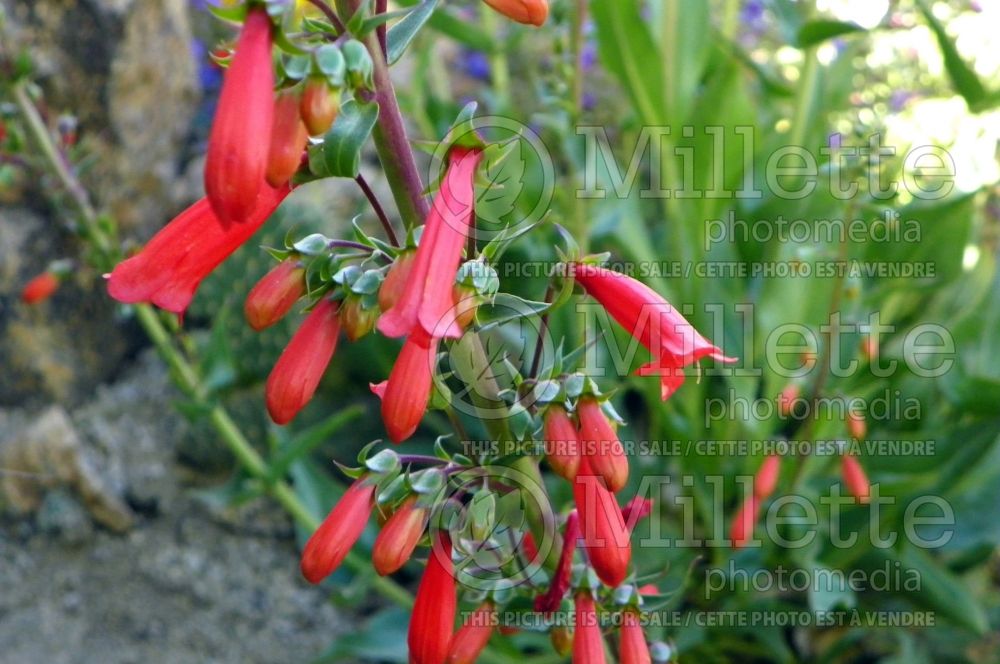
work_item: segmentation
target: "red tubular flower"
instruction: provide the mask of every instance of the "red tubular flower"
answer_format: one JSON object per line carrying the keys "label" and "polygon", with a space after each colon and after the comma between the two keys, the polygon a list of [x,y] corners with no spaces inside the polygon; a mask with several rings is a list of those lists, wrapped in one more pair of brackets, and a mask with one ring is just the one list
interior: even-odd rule
{"label": "red tubular flower", "polygon": [[604,479],[608,488],[613,492],[621,490],[628,481],[628,461],[621,443],[613,427],[601,408],[600,404],[592,397],[585,397],[580,400],[577,410],[579,422],[579,437],[581,453],[588,463],[590,470]]}
{"label": "red tubular flower", "polygon": [[856,457],[845,453],[842,457],[842,478],[849,491],[862,503],[867,503],[870,499],[870,484],[868,478],[864,469]]}
{"label": "red tubular flower", "polygon": [[520,549],[527,561],[530,563],[537,561],[539,556],[537,545],[531,532],[525,532],[522,538]]}
{"label": "red tubular flower", "polygon": [[784,417],[791,415],[795,404],[800,396],[801,390],[798,384],[793,382],[786,385],[780,393],[777,399],[777,406],[780,415]]}
{"label": "red tubular flower", "polygon": [[437,341],[429,336],[420,328],[415,328],[413,333],[406,340],[387,381],[371,386],[372,391],[379,396],[382,401],[381,411],[384,423],[390,438],[397,443],[407,440],[415,431],[427,409],[432,388],[433,370],[437,352]]}
{"label": "red tubular flower", "polygon": [[486,4],[496,11],[513,20],[520,23],[537,26],[543,25],[547,18],[549,9],[547,0],[485,0]]}
{"label": "red tubular flower", "polygon": [[299,97],[295,92],[288,90],[279,94],[274,107],[273,124],[270,133],[270,143],[267,162],[266,179],[271,186],[277,187],[286,184],[298,170],[302,162],[303,152],[308,142],[308,133],[305,124],[299,114]]}
{"label": "red tubular flower", "polygon": [[379,533],[374,545],[372,555],[373,565],[378,574],[385,576],[396,572],[409,560],[425,529],[428,521],[428,512],[426,508],[417,506],[417,496],[412,496],[404,502],[388,520]]}
{"label": "red tubular flower", "polygon": [[534,604],[535,610],[542,613],[551,613],[558,609],[563,598],[570,588],[571,581],[573,557],[580,533],[578,512],[574,511],[568,515],[564,530],[563,545],[558,563],[548,590],[545,594],[536,597]]}
{"label": "red tubular flower", "polygon": [[332,91],[324,78],[312,78],[307,81],[301,98],[300,115],[309,134],[316,136],[325,134],[332,126],[340,110],[340,102],[339,91]]}
{"label": "red tubular flower", "polygon": [[288,424],[311,399],[335,351],[339,332],[339,322],[336,304],[324,298],[313,309],[296,332],[273,367],[266,384],[266,407],[273,421],[280,425]]}
{"label": "red tubular flower", "polygon": [[775,454],[767,456],[762,463],[755,476],[753,486],[754,494],[760,499],[765,499],[771,495],[777,487],[780,471],[781,457]]}
{"label": "red tubular flower", "polygon": [[642,376],[659,375],[661,379],[661,399],[665,400],[684,383],[683,367],[708,356],[720,362],[735,362],[737,359],[724,356],[721,350],[699,334],[682,315],[661,296],[641,282],[616,272],[598,266],[576,263],[571,265],[577,282],[608,311],[611,316],[651,352],[654,360],[640,368],[637,373]]}
{"label": "red tubular flower", "polygon": [[573,664],[602,664],[606,663],[603,640],[593,597],[589,591],[581,591],[576,594],[575,601],[575,630],[573,640],[573,653],[572,660]]}
{"label": "red tubular flower", "polygon": [[632,610],[626,609],[623,614],[620,636],[619,659],[619,664],[651,664],[651,657],[644,633],[637,614]]}
{"label": "red tubular flower", "polygon": [[733,548],[736,549],[746,546],[753,538],[753,532],[759,517],[760,500],[754,495],[750,494],[741,505],[731,525],[730,536]]}
{"label": "red tubular flower", "polygon": [[220,224],[207,199],[202,199],[180,214],[154,236],[138,254],[118,264],[110,275],[108,290],[113,299],[126,303],[149,302],[169,311],[182,314],[189,305],[200,282],[258,230],[290,192],[290,188],[286,186],[278,189],[264,187],[255,208],[244,223],[227,227]]}
{"label": "red tubular flower", "polygon": [[437,536],[417,592],[408,633],[410,664],[444,664],[448,655],[457,607],[456,589],[451,556],[452,548],[448,533],[440,532]]}
{"label": "red tubular flower", "polygon": [[52,296],[58,290],[60,283],[59,279],[54,273],[46,271],[32,278],[23,288],[21,294],[21,299],[25,304],[32,305],[45,300]]}
{"label": "red tubular flower", "polygon": [[467,618],[465,623],[454,636],[447,659],[447,664],[474,664],[488,643],[493,631],[495,619],[495,608],[491,601],[487,601],[482,604]]}
{"label": "red tubular flower", "polygon": [[587,459],[582,459],[580,468],[574,483],[574,498],[579,516],[584,548],[597,575],[607,586],[618,587],[626,577],[631,555],[630,536],[621,511],[611,491],[604,487],[602,479],[594,474],[589,467]]}
{"label": "red tubular flower", "polygon": [[411,275],[415,259],[415,251],[407,250],[399,255],[393,263],[380,287],[378,294],[379,309],[384,312],[394,307],[405,291]]}
{"label": "red tubular flower", "polygon": [[561,405],[551,405],[545,412],[543,432],[545,454],[549,464],[553,471],[568,481],[573,481],[577,473],[580,462],[580,456],[579,443],[577,439],[577,431],[566,410]]}
{"label": "red tubular flower", "polygon": [[647,498],[643,498],[637,495],[628,502],[622,509],[622,516],[630,533],[640,520],[650,515],[652,510],[653,504],[652,500]]}
{"label": "red tubular flower", "polygon": [[404,289],[397,302],[379,319],[378,328],[385,336],[400,337],[410,334],[419,326],[428,335],[434,338],[458,338],[462,332],[456,321],[457,312],[453,298],[453,287],[470,226],[474,218],[474,176],[482,154],[478,149],[453,148],[449,155],[449,165],[431,210]]}
{"label": "red tubular flower", "polygon": [[274,325],[288,313],[294,305],[305,294],[305,270],[293,259],[286,259],[271,270],[252,288],[245,301],[244,308],[245,319],[254,330],[259,331]]}
{"label": "red tubular flower", "polygon": [[207,196],[215,213],[224,224],[247,221],[253,215],[257,199],[263,185],[268,161],[269,141],[265,138],[271,135],[274,112],[274,76],[272,64],[272,25],[265,9],[254,7],[247,15],[230,65],[226,72],[210,134],[206,158],[204,183]]}
{"label": "red tubular flower", "polygon": [[311,583],[317,584],[337,569],[364,530],[374,505],[375,484],[363,476],[354,482],[347,490],[306,544],[303,551],[300,565],[303,576]]}

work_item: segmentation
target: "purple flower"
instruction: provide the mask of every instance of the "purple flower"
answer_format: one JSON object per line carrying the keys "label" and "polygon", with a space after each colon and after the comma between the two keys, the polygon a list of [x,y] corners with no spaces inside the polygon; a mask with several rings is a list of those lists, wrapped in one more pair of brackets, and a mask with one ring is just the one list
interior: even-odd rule
{"label": "purple flower", "polygon": [[464,54],[464,70],[467,75],[477,80],[488,82],[490,78],[490,65],[489,60],[484,52],[473,50],[466,50]]}

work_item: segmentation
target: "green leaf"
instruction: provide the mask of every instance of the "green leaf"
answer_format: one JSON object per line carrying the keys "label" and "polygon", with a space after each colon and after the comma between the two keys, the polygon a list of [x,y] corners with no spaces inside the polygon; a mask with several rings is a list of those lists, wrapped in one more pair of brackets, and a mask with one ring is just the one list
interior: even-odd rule
{"label": "green leaf", "polygon": [[490,224],[501,226],[503,218],[515,209],[516,202],[524,186],[525,161],[522,155],[523,147],[520,140],[516,138],[505,144],[493,144],[488,147],[484,159],[484,165],[479,172],[485,179],[486,183],[479,188],[475,210],[477,217]]}
{"label": "green leaf", "polygon": [[426,0],[415,8],[404,18],[387,31],[387,61],[390,66],[399,60],[417,34],[427,21],[431,18],[439,0]]}
{"label": "green leaf", "polygon": [[270,473],[273,478],[279,478],[284,476],[294,461],[305,456],[321,444],[330,440],[333,435],[358,418],[364,413],[364,408],[358,404],[333,414],[322,421],[300,432],[284,446],[270,463]]}
{"label": "green leaf", "polygon": [[360,169],[361,150],[368,139],[378,117],[378,105],[374,102],[360,102],[356,100],[349,100],[343,105],[334,125],[326,135],[322,144],[309,148],[310,168],[320,177],[356,177]]}
{"label": "green leaf", "polygon": [[971,111],[976,112],[983,110],[990,105],[987,92],[979,78],[970,66],[963,60],[954,43],[947,33],[942,23],[936,18],[925,0],[917,0],[917,4],[929,26],[934,33],[939,45],[947,72],[955,88],[966,101]]}
{"label": "green leaf", "polygon": [[806,23],[801,26],[797,34],[796,42],[799,48],[806,48],[817,45],[827,40],[855,32],[865,32],[864,28],[852,22],[832,20],[814,20]]}

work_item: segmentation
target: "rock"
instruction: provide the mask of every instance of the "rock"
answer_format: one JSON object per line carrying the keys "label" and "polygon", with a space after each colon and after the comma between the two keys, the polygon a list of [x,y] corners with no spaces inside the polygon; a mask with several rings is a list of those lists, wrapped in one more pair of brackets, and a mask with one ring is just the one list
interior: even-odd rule
{"label": "rock", "polygon": [[[0,441],[0,466],[4,471],[0,476],[0,494],[7,509],[17,514],[25,514],[37,511],[42,507],[47,491],[56,487],[70,489],[79,497],[94,520],[112,530],[121,532],[131,527],[134,520],[132,513],[122,500],[109,489],[82,443],[67,414],[61,407],[53,406],[42,413],[31,425],[4,441]],[[59,505],[50,505],[49,510],[57,509]]]}
{"label": "rock", "polygon": [[100,207],[110,212],[125,229],[143,227],[147,231],[165,222],[164,210],[173,211],[192,194],[179,189],[175,184],[182,169],[183,148],[197,104],[199,88],[186,0],[0,0],[7,13],[14,44],[29,50],[36,65],[38,81],[43,88],[50,122],[60,113],[70,113],[79,117],[81,144],[89,163],[83,182],[93,193]]}
{"label": "rock", "polygon": [[47,492],[38,511],[36,518],[39,531],[49,535],[55,535],[68,544],[79,544],[87,540],[94,533],[89,514],[70,492],[64,489],[57,489]]}

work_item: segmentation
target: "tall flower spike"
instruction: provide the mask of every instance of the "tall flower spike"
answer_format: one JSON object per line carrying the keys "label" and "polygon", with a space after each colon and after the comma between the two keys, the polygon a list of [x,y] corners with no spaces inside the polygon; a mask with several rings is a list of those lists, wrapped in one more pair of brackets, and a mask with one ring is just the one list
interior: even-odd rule
{"label": "tall flower spike", "polygon": [[291,191],[288,186],[275,189],[265,185],[253,210],[244,223],[227,227],[220,224],[207,199],[202,199],[181,213],[157,233],[153,237],[138,254],[118,264],[110,275],[108,290],[113,299],[126,303],[149,302],[169,311],[182,314],[189,305],[200,282],[259,229]]}
{"label": "tall flower spike", "polygon": [[447,664],[475,664],[481,652],[485,649],[494,630],[495,614],[495,607],[488,599],[466,618],[465,622],[453,638],[447,660]]}
{"label": "tall flower spike", "polygon": [[339,321],[336,304],[324,298],[313,309],[296,332],[273,367],[266,384],[266,407],[273,421],[281,426],[290,422],[312,398],[326,369],[334,354],[339,333]]}
{"label": "tall flower spike", "polygon": [[324,521],[307,542],[303,550],[301,561],[301,570],[305,578],[311,583],[318,583],[331,574],[337,569],[361,535],[371,514],[375,489],[375,483],[363,477],[353,483],[330,512]]}
{"label": "tall flower spike", "polygon": [[634,279],[602,267],[574,262],[572,266],[576,281],[609,312],[611,316],[651,352],[654,360],[637,371],[641,376],[658,375],[661,380],[661,399],[668,399],[684,382],[683,366],[692,364],[707,356],[721,362],[736,362],[735,358],[726,357],[721,350],[699,334],[682,315],[661,296],[644,284]]}
{"label": "tall flower spike", "polygon": [[574,482],[574,497],[580,521],[583,545],[591,564],[601,581],[612,587],[620,585],[626,577],[631,557],[630,535],[620,508],[615,499],[614,494],[605,487],[602,479],[589,468],[588,459],[582,459],[580,468]]}
{"label": "tall flower spike", "polygon": [[451,557],[452,547],[448,534],[442,531],[438,533],[417,591],[408,633],[410,664],[444,664],[448,655],[457,607],[457,600],[453,565]]}
{"label": "tall flower spike", "polygon": [[374,545],[372,555],[373,565],[377,573],[383,576],[391,574],[399,570],[411,557],[422,536],[427,524],[429,515],[427,509],[417,505],[417,496],[411,496],[390,517],[379,533]]}
{"label": "tall flower spike", "polygon": [[462,332],[455,319],[457,313],[453,299],[453,287],[474,214],[474,176],[483,152],[477,149],[453,148],[449,155],[449,164],[427,219],[424,232],[414,258],[414,262],[403,292],[397,301],[379,320],[378,330],[387,336],[400,337],[411,334],[418,325],[426,334],[436,338],[458,338]]}
{"label": "tall flower spike", "polygon": [[499,13],[517,22],[529,25],[540,26],[544,24],[547,18],[549,9],[547,0],[485,0],[486,4]]}
{"label": "tall flower spike", "polygon": [[619,664],[651,664],[651,657],[644,633],[637,613],[631,609],[626,609],[623,614],[620,635]]}
{"label": "tall flower spike", "polygon": [[437,341],[429,336],[421,328],[415,328],[413,333],[408,336],[387,380],[370,388],[382,401],[381,412],[386,429],[392,441],[399,443],[412,436],[424,415],[428,405],[432,388],[434,363],[437,353]]}
{"label": "tall flower spike", "polygon": [[552,405],[545,411],[543,433],[545,454],[549,464],[553,471],[568,481],[573,481],[578,471],[580,460],[579,443],[577,437],[577,430],[564,407],[557,405]]}
{"label": "tall flower spike", "polygon": [[226,72],[209,138],[205,168],[205,191],[214,211],[223,224],[242,223],[252,216],[257,198],[265,179],[274,112],[274,77],[272,61],[272,24],[264,7],[254,7],[248,13],[240,35],[232,61]]}
{"label": "tall flower spike", "polygon": [[613,492],[619,491],[627,484],[629,470],[628,461],[621,443],[612,425],[601,408],[600,403],[592,397],[582,397],[577,407],[581,453],[586,459],[591,471],[604,479],[608,488]]}
{"label": "tall flower spike", "polygon": [[576,594],[575,601],[575,628],[573,640],[573,664],[606,664],[603,640],[593,597],[589,591],[581,591]]}

